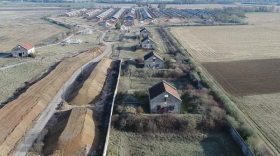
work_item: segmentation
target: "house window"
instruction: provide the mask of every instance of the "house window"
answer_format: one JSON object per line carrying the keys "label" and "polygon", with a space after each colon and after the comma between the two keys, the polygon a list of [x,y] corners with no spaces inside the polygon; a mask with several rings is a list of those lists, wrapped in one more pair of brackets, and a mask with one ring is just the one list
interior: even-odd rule
{"label": "house window", "polygon": [[152,49],[152,44],[151,47]]}
{"label": "house window", "polygon": [[154,57],[153,57],[153,61],[154,63],[156,58]]}
{"label": "house window", "polygon": [[174,110],[174,106],[169,106],[168,109],[169,111],[173,111]]}
{"label": "house window", "polygon": [[169,102],[168,101],[168,94],[166,94],[164,100],[165,103]]}

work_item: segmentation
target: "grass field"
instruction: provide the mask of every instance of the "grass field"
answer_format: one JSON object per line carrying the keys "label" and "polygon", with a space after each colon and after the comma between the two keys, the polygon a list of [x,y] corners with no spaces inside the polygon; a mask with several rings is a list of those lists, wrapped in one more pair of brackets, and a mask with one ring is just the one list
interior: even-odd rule
{"label": "grass field", "polygon": [[0,27],[0,51],[6,51],[10,50],[18,44],[27,41],[34,45],[41,43],[50,42],[58,34],[64,33],[70,30],[54,24],[50,24],[50,23],[40,19],[42,16],[47,15],[53,14],[60,11],[58,10],[44,10],[44,9],[32,11],[22,11],[18,8],[19,11],[0,11],[0,22],[1,20]]}
{"label": "grass field", "polygon": [[116,130],[112,127],[110,134],[110,140],[108,148],[108,156],[132,156],[130,155],[139,156],[145,155],[154,156],[171,156],[169,155],[183,156],[242,156],[243,154],[229,134],[223,133],[216,133],[204,134],[200,133],[194,137],[191,137],[185,134],[142,134],[123,132]]}
{"label": "grass field", "polygon": [[181,79],[163,78],[148,78],[130,77],[121,77],[120,80],[118,91],[132,91],[147,90],[152,86],[163,80],[167,81],[169,83],[175,87],[177,88],[179,93],[183,90],[184,90],[187,84],[189,83],[185,78]]}
{"label": "grass field", "polygon": [[[276,13],[261,13],[259,14],[249,14],[248,19],[249,25],[241,26],[235,26],[195,27],[184,27],[172,28],[171,31],[173,34],[182,44],[194,58],[200,62],[218,62],[222,61],[243,60],[259,59],[276,58],[280,58],[279,52],[280,46],[278,43],[280,39],[279,31],[280,32],[279,22],[280,16]],[[265,15],[264,20],[260,21]]]}

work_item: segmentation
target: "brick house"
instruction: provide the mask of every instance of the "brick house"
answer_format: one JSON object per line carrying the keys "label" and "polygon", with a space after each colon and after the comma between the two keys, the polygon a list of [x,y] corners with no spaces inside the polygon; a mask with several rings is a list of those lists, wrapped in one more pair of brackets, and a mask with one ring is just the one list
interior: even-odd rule
{"label": "brick house", "polygon": [[153,51],[149,52],[148,54],[144,55],[143,59],[144,61],[144,67],[154,69],[163,69],[164,64],[164,60],[163,59],[160,55]]}
{"label": "brick house", "polygon": [[176,88],[170,84],[163,80],[163,81],[160,82],[156,84],[148,89],[149,95],[149,101],[150,109],[150,113],[172,113],[179,114],[181,111],[181,104],[182,100],[181,100]]}
{"label": "brick house", "polygon": [[25,43],[19,44],[15,47],[12,49],[12,53],[13,57],[27,57],[30,53],[34,53],[35,51],[35,47],[29,43],[27,42],[23,42]]}
{"label": "brick house", "polygon": [[150,38],[152,37],[147,37],[141,40],[141,48],[146,49],[153,49],[156,45],[156,43]]}
{"label": "brick house", "polygon": [[143,38],[150,37],[151,37],[151,32],[149,31],[145,28],[144,28],[140,30],[140,34]]}

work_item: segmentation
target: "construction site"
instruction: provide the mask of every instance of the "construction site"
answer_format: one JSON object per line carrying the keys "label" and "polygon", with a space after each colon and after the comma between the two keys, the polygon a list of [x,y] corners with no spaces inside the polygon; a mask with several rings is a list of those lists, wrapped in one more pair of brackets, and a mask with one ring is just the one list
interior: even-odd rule
{"label": "construction site", "polygon": [[[234,73],[248,74],[246,81],[254,81],[247,70],[256,68],[254,63],[241,62],[248,68],[241,71],[241,65],[237,65],[233,62],[226,63],[226,59],[230,58],[234,52],[226,53],[226,49],[234,48],[226,46],[231,39],[227,30],[237,30],[237,28],[252,28],[257,26],[259,17],[265,18],[270,13],[253,13],[244,11],[244,22],[238,24],[235,14],[225,21],[216,20],[222,15],[215,8],[232,10],[221,5],[209,5],[214,7],[206,9],[208,5],[198,6],[194,5],[167,7],[163,4],[143,5],[96,5],[86,6],[77,3],[66,6],[55,5],[50,8],[41,4],[37,6],[23,2],[17,6],[0,4],[0,20],[0,31],[4,35],[0,36],[0,109],[0,155],[7,156],[45,155],[54,156],[79,156],[100,155],[104,156],[157,155],[206,155],[259,156],[262,152],[268,155],[278,155],[278,134],[262,134],[261,130],[268,127],[254,123],[246,114],[240,114],[239,107],[243,108],[243,100],[250,101],[254,94],[278,92],[277,87],[272,91],[271,83],[263,83],[264,79],[258,83],[242,85],[245,81],[236,78],[237,86],[228,86],[227,79],[232,79]],[[279,14],[271,13],[271,20],[265,20],[263,27],[271,27],[271,32],[278,29],[279,21]],[[277,57],[277,46],[268,53],[251,56],[265,58]],[[249,92],[247,86],[259,85],[267,88],[260,92],[258,88]],[[267,43],[265,47],[274,45],[279,37],[272,32],[271,43]],[[262,70],[271,66],[268,61],[258,60]],[[225,64],[239,72],[230,73],[220,64]],[[246,26],[247,17],[255,21]],[[236,56],[235,61],[248,58]],[[267,31],[258,34],[267,37]],[[223,86],[226,94],[218,89]],[[252,6],[258,11],[262,7]],[[240,35],[246,32],[240,29]],[[22,55],[13,55],[18,51]],[[276,127],[272,127],[274,131],[278,132]],[[24,43],[30,43],[28,48]],[[272,76],[278,76],[276,71]],[[243,109],[249,112],[249,107]],[[277,71],[276,65],[272,70]],[[278,64],[276,58],[273,63]],[[227,40],[222,39],[223,34]],[[241,7],[236,7],[239,12]],[[220,52],[220,56],[214,53]],[[239,102],[236,106],[233,102]]]}

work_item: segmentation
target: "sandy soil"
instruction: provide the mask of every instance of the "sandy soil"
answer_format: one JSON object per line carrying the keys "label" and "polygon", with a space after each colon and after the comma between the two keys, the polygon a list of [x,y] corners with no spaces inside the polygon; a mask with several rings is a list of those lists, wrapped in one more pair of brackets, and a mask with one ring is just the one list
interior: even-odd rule
{"label": "sandy soil", "polygon": [[61,154],[59,155],[86,155],[90,152],[98,149],[98,120],[95,114],[92,110],[82,107],[77,107],[72,109],[71,113],[67,121],[67,115],[65,118],[61,118],[50,132],[51,137],[47,139],[47,145],[43,153],[46,155],[54,154],[53,155]]}
{"label": "sandy soil", "polygon": [[11,152],[14,147],[16,146],[18,141],[22,138],[24,134],[32,125],[34,120],[35,120],[48,104],[71,75],[84,64],[91,60],[94,57],[102,52],[99,48],[94,48],[78,56],[66,59],[59,64],[52,72],[43,79],[30,87],[30,88],[17,99],[9,103],[3,107],[0,111],[0,130],[1,134],[0,139],[0,148],[1,154],[5,155]]}
{"label": "sandy soil", "polygon": [[97,65],[91,73],[87,80],[83,83],[79,84],[81,85],[76,86],[72,93],[69,97],[67,101],[69,104],[76,105],[82,105],[93,104],[97,101],[105,83],[106,78],[109,71],[112,60],[108,59],[102,59]]}

